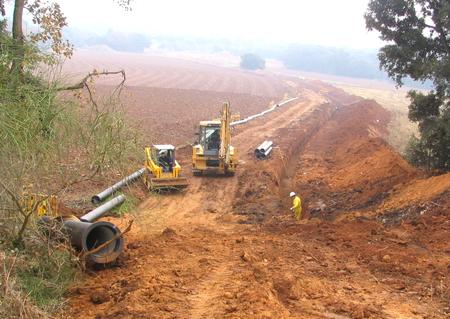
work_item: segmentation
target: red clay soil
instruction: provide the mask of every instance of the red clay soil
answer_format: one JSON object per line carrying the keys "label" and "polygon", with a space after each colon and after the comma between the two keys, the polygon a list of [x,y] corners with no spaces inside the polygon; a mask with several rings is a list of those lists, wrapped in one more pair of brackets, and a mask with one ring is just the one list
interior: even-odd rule
{"label": "red clay soil", "polygon": [[[232,142],[239,152],[240,164],[234,177],[192,177],[189,170],[189,149],[179,153],[191,183],[185,192],[161,195],[150,194],[134,212],[135,226],[126,236],[127,246],[124,256],[115,267],[91,271],[84,280],[71,290],[68,311],[61,317],[82,318],[414,318],[448,318],[450,312],[449,175],[428,179],[409,165],[383,140],[390,115],[376,103],[344,94],[318,82],[299,81],[297,89],[300,99],[262,119],[257,120],[235,130]],[[289,210],[290,200],[287,195],[292,190],[299,191],[304,201],[304,219],[296,222]],[[254,158],[252,150],[265,139],[272,139],[277,146],[269,160],[259,161]],[[410,207],[423,207],[418,212]],[[114,218],[118,224],[126,221]]]}
{"label": "red clay soil", "polygon": [[308,143],[300,158],[294,178],[295,184],[306,196],[315,208],[325,205],[330,207],[351,209],[369,207],[385,198],[393,186],[407,182],[418,175],[417,171],[413,168],[382,139],[387,136],[386,126],[390,118],[389,113],[373,101],[363,101],[336,108],[333,116]]}
{"label": "red clay soil", "polygon": [[[403,187],[393,187],[393,193],[390,199],[383,204],[382,208],[384,209],[404,207],[413,204],[431,200],[434,198],[440,198],[443,193],[449,192],[450,186],[450,173],[448,174],[442,175],[429,178],[415,179]],[[450,200],[449,196],[448,200]]]}
{"label": "red clay soil", "polygon": [[238,93],[159,88],[139,87],[128,87],[124,93],[123,98],[126,113],[136,122],[142,133],[146,136],[149,144],[153,142],[165,144],[183,145],[194,141],[194,134],[198,129],[196,125],[202,120],[217,118],[224,102],[229,100],[233,113],[239,113],[242,118],[258,113],[268,108],[270,104],[280,101],[283,96],[260,96]]}
{"label": "red clay soil", "polygon": [[[64,66],[77,75],[66,78],[67,82],[76,82],[91,70],[115,70],[124,66],[127,78],[120,100],[124,111],[141,134],[143,147],[153,144],[172,144],[178,146],[194,143],[199,120],[217,118],[224,102],[229,100],[233,113],[245,117],[262,111],[282,99],[285,94],[294,92],[295,88],[286,84],[284,77],[274,75],[268,72],[244,72],[238,69],[225,68],[171,58],[129,54],[100,54],[93,52],[80,52]],[[92,194],[115,182],[119,176],[97,176],[92,180],[77,184],[68,189],[63,199],[73,208],[87,211],[93,208],[88,200],[80,200],[80,198],[89,199]],[[121,74],[95,78],[95,85],[90,84],[95,94],[96,100],[100,106],[104,104],[108,105],[110,96],[122,80]],[[143,158],[143,151],[141,159],[129,159],[135,165],[122,172],[122,176],[134,172]],[[83,93],[84,100],[88,101],[87,91]],[[73,99],[73,94],[65,94],[66,98]]]}

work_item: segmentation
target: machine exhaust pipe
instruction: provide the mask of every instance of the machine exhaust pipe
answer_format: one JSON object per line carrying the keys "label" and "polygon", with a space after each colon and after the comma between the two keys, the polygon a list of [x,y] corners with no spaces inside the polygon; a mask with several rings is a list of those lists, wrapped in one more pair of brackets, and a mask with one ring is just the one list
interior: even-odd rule
{"label": "machine exhaust pipe", "polygon": [[132,183],[133,182],[138,178],[143,175],[146,170],[146,168],[142,168],[118,182],[112,186],[106,189],[100,193],[96,195],[94,195],[91,199],[92,204],[97,204],[101,202],[109,196],[118,190],[127,185]]}
{"label": "machine exhaust pipe", "polygon": [[272,151],[273,149],[273,142],[271,141],[264,141],[259,147],[255,149],[255,155],[257,159],[264,159],[268,157]]}

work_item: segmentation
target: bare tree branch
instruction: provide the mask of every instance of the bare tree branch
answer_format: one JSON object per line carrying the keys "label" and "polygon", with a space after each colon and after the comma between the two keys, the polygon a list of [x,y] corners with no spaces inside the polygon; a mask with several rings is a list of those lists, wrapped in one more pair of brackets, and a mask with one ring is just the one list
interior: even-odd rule
{"label": "bare tree branch", "polygon": [[65,91],[76,90],[86,88],[89,95],[89,99],[98,114],[98,105],[94,98],[93,93],[88,83],[89,79],[97,76],[106,75],[111,75],[122,74],[122,80],[116,87],[112,93],[120,95],[121,91],[126,80],[126,74],[123,69],[118,71],[105,71],[99,72],[95,70],[87,74],[79,83],[65,87],[61,87],[57,88],[57,91]]}
{"label": "bare tree branch", "polygon": [[117,71],[106,71],[99,72],[95,71],[91,72],[87,75],[78,83],[74,85],[63,87],[61,87],[57,88],[57,91],[71,90],[75,90],[85,88],[83,87],[88,87],[87,83],[89,79],[95,76],[106,75],[110,75],[121,74],[123,78],[121,82],[118,85],[118,87],[123,85],[126,80],[126,75],[124,69]]}
{"label": "bare tree branch", "polygon": [[22,216],[26,217],[26,215],[27,215],[23,209],[22,204],[21,206],[20,201],[13,191],[11,191],[0,179],[0,186],[3,188],[13,201],[19,211],[22,215]]}
{"label": "bare tree branch", "polygon": [[55,191],[52,195],[56,195],[63,191],[67,190],[70,187],[79,183],[91,180],[95,175],[97,175],[100,170],[100,166],[97,166],[93,172],[89,175],[86,177],[75,180],[67,183],[62,186],[59,190]]}

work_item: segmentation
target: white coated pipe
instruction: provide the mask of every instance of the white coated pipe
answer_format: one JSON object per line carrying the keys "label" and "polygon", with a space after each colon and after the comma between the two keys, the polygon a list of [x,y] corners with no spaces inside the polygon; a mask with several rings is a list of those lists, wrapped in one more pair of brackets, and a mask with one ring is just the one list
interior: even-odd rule
{"label": "white coated pipe", "polygon": [[258,159],[262,159],[267,157],[271,152],[273,148],[273,142],[271,141],[265,140],[261,145],[260,144],[256,150],[255,148],[255,155]]}
{"label": "white coated pipe", "polygon": [[279,103],[264,111],[260,113],[253,115],[250,116],[244,119],[232,122],[230,125],[230,126],[234,126],[246,123],[254,119],[262,116],[268,113],[273,111],[278,108],[290,102],[298,99],[298,97],[295,97]]}
{"label": "white coated pipe", "polygon": [[80,220],[84,222],[89,222],[91,223],[95,221],[104,215],[104,214],[112,209],[117,206],[121,204],[125,201],[125,196],[123,195],[119,195],[102,205],[98,207],[86,214],[81,217]]}
{"label": "white coated pipe", "polygon": [[137,171],[108,188],[96,195],[95,195],[91,198],[91,202],[94,204],[98,204],[99,203],[118,190],[134,181],[139,177],[143,175],[146,170],[146,168],[141,168],[141,169]]}

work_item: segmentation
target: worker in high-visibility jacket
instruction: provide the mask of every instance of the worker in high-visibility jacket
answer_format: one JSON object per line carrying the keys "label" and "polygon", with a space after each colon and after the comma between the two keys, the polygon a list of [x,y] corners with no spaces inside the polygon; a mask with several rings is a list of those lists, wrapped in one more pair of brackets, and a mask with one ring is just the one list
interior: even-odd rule
{"label": "worker in high-visibility jacket", "polygon": [[301,219],[302,208],[301,201],[300,197],[294,192],[290,192],[290,197],[293,198],[293,206],[289,209],[292,211],[293,211],[297,220]]}

